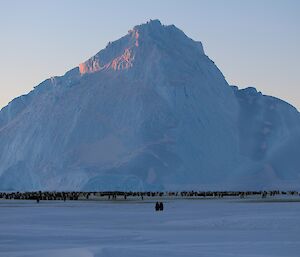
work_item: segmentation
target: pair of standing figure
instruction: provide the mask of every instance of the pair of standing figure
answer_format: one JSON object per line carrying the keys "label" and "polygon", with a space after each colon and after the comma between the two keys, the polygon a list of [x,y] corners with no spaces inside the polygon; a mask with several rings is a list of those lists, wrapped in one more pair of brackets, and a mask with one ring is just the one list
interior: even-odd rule
{"label": "pair of standing figure", "polygon": [[164,207],[163,203],[161,202],[156,202],[155,206],[155,210],[158,211],[163,211]]}

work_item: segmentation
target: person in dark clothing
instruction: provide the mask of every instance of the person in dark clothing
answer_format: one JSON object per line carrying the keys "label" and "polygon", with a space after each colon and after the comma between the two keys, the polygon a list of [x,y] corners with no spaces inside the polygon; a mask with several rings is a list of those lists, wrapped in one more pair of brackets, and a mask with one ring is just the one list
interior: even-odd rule
{"label": "person in dark clothing", "polygon": [[164,206],[162,202],[160,202],[159,205],[159,210],[162,211],[164,210]]}
{"label": "person in dark clothing", "polygon": [[160,205],[157,201],[155,205],[155,210],[158,211],[160,210]]}

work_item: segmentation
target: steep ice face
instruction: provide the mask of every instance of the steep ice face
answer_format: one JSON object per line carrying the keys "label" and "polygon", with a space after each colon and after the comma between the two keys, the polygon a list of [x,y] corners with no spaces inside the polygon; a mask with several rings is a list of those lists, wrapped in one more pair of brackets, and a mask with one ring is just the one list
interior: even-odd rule
{"label": "steep ice face", "polygon": [[[60,77],[54,77],[43,82],[27,95],[14,100],[0,112],[0,189],[5,190],[130,190],[231,189],[239,186],[256,188],[254,183],[244,183],[246,175],[250,174],[254,180],[257,175],[251,173],[253,167],[262,167],[275,151],[279,154],[282,148],[290,149],[290,144],[277,135],[288,133],[292,123],[298,132],[298,112],[293,111],[291,106],[278,105],[279,118],[274,115],[274,133],[268,154],[256,151],[260,146],[256,131],[263,125],[269,114],[266,110],[267,97],[261,96],[260,104],[248,106],[253,91],[253,99],[260,99],[255,90],[238,91],[229,87],[222,74],[216,66],[205,54],[201,43],[194,41],[173,25],[165,26],[155,20],[135,27],[119,40],[109,43],[106,48],[82,64]],[[281,180],[263,180],[257,187],[262,187],[264,182],[281,182]],[[291,174],[298,174],[291,165]],[[269,140],[267,129],[265,137]],[[257,119],[258,109],[261,113]],[[253,138],[254,144],[249,138]]]}
{"label": "steep ice face", "polygon": [[272,97],[263,95],[254,88],[248,88],[240,90],[236,90],[235,93],[240,104],[239,122],[240,126],[239,128],[240,146],[243,155],[248,156],[254,160],[263,160],[272,150],[280,145],[285,140],[292,135],[295,131],[299,131],[300,127],[300,116],[297,110],[292,106],[279,99]]}
{"label": "steep ice face", "polygon": [[[298,111],[291,105],[279,99],[269,96],[264,96],[254,88],[248,88],[240,90],[234,87],[234,91],[240,105],[238,122],[239,134],[239,147],[241,155],[243,159],[243,167],[235,178],[235,181],[239,181],[241,186],[247,185],[252,187],[271,188],[279,187],[288,189],[293,188],[299,188],[298,184],[300,177],[300,162],[297,154],[300,150],[300,116]],[[250,161],[253,165],[248,165]]]}

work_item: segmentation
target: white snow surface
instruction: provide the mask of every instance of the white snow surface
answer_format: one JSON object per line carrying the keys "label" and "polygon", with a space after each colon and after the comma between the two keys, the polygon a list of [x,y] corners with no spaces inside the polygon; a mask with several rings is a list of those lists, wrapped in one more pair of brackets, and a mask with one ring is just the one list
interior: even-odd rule
{"label": "white snow surface", "polygon": [[137,190],[208,190],[290,189],[300,189],[300,158],[296,155],[300,150],[300,114],[295,108],[278,99],[264,96],[253,88],[241,90],[229,86],[224,77],[215,64],[206,56],[201,43],[188,38],[184,33],[173,25],[164,27],[157,19],[135,27],[119,40],[110,43],[96,55],[60,77],[54,77],[43,82],[27,95],[16,98],[0,112],[0,190]]}
{"label": "white snow surface", "polygon": [[300,222],[300,207],[299,202],[267,203],[224,200],[179,200],[165,202],[165,210],[161,212],[154,212],[154,202],[43,202],[37,203],[25,201],[0,201],[0,257],[95,257],[151,257],[155,256],[194,257],[298,257],[300,250],[300,238],[299,234]]}

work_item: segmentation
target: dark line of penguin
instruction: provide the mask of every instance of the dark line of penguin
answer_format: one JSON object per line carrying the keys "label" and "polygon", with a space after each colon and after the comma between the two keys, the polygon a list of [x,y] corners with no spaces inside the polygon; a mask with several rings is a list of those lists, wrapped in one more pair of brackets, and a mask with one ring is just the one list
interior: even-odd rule
{"label": "dark line of penguin", "polygon": [[300,192],[294,191],[280,191],[276,190],[274,191],[215,191],[201,192],[193,191],[171,192],[123,192],[119,191],[101,192],[44,192],[40,191],[32,192],[0,192],[0,199],[30,200],[35,200],[38,202],[41,200],[87,200],[94,199],[96,200],[100,198],[106,200],[125,200],[132,199],[136,200],[138,199],[143,200],[146,198],[148,199],[160,197],[179,198],[215,198],[232,197],[245,198],[249,196],[255,196],[263,198],[280,195],[300,196]]}

